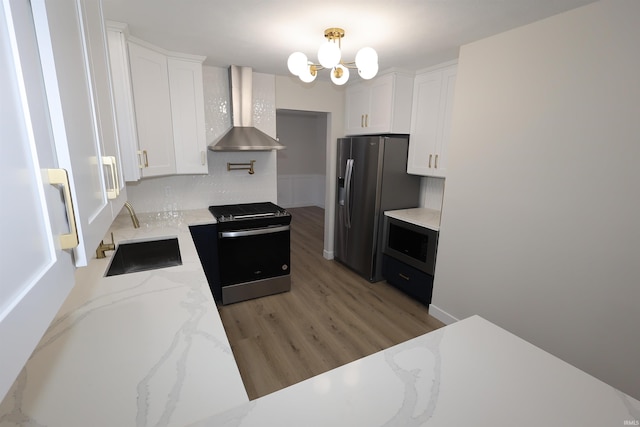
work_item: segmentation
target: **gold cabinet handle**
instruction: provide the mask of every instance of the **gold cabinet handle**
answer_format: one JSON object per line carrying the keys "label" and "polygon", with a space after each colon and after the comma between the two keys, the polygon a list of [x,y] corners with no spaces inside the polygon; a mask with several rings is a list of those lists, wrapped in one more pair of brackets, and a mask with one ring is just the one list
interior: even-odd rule
{"label": "gold cabinet handle", "polygon": [[365,127],[364,126],[364,114],[361,114],[361,128]]}
{"label": "gold cabinet handle", "polygon": [[78,246],[79,242],[75,216],[70,189],[69,177],[67,171],[64,169],[47,169],[49,181],[50,185],[61,185],[63,188],[63,192],[69,225],[69,233],[60,235],[60,241],[61,249],[72,249]]}
{"label": "gold cabinet handle", "polygon": [[138,168],[143,170],[144,166],[142,162],[142,160],[143,152],[140,150],[137,151],[138,161]]}
{"label": "gold cabinet handle", "polygon": [[434,164],[436,169],[438,169],[438,159],[439,155],[437,153],[435,156],[435,164]]}
{"label": "gold cabinet handle", "polygon": [[410,280],[410,277],[402,273],[398,273],[399,277],[400,277],[405,280],[408,281]]}
{"label": "gold cabinet handle", "polygon": [[113,184],[113,188],[111,189],[108,188],[108,184],[106,190],[107,194],[107,198],[110,200],[117,198],[119,194],[119,184],[117,176],[116,164],[116,160],[114,156],[103,156],[102,159],[103,165],[108,167],[110,170],[111,181]]}
{"label": "gold cabinet handle", "polygon": [[206,153],[205,151],[201,151],[201,164],[204,166],[206,163]]}
{"label": "gold cabinet handle", "polygon": [[432,159],[433,155],[431,154],[429,154],[429,157],[428,168],[431,168],[432,166]]}
{"label": "gold cabinet handle", "polygon": [[148,154],[146,150],[143,150],[144,166],[146,168],[150,167],[149,166],[148,158]]}
{"label": "gold cabinet handle", "polygon": [[365,127],[368,127],[368,114],[365,114]]}

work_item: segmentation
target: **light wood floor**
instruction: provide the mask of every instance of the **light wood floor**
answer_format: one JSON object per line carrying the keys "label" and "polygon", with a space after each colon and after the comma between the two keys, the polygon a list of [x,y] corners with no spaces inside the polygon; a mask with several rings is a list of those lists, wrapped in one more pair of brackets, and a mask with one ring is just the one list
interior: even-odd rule
{"label": "light wood floor", "polygon": [[324,210],[317,207],[287,209],[292,214],[291,235],[291,269],[292,291],[220,307],[219,311],[248,395],[252,400],[438,328],[444,326],[440,321],[428,315],[426,306],[410,298],[385,282],[370,283],[339,263],[322,258]]}

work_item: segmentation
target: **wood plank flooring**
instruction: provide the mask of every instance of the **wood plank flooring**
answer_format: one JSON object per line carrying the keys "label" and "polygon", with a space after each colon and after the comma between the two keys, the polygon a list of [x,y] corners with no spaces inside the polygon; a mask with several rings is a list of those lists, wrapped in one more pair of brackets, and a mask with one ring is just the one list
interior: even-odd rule
{"label": "wood plank flooring", "polygon": [[371,284],[338,262],[323,258],[323,240],[324,210],[317,207],[287,209],[292,214],[291,235],[291,269],[292,291],[220,307],[219,311],[248,395],[252,400],[438,328],[445,325],[428,314],[426,306],[412,299],[383,281]]}

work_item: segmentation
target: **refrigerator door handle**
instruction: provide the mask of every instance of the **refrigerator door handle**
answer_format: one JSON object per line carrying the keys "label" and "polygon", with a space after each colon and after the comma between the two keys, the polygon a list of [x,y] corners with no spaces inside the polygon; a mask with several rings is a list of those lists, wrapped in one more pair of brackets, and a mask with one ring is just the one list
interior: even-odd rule
{"label": "refrigerator door handle", "polygon": [[345,226],[350,229],[351,225],[351,193],[354,159],[347,159],[345,175],[346,175],[345,182],[346,193],[345,198]]}

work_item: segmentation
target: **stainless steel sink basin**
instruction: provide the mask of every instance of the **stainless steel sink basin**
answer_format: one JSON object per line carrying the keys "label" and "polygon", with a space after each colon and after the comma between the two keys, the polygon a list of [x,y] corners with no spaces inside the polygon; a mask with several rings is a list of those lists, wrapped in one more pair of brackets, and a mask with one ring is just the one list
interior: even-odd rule
{"label": "stainless steel sink basin", "polygon": [[105,276],[111,276],[181,265],[182,263],[177,237],[156,240],[126,243],[119,244],[113,256],[109,267]]}

